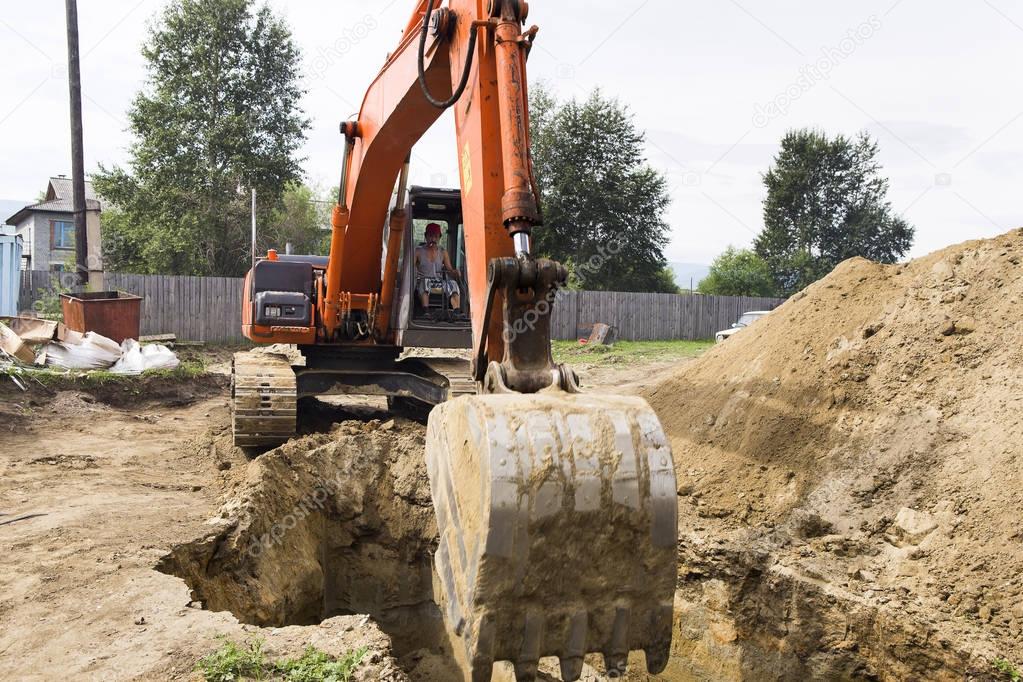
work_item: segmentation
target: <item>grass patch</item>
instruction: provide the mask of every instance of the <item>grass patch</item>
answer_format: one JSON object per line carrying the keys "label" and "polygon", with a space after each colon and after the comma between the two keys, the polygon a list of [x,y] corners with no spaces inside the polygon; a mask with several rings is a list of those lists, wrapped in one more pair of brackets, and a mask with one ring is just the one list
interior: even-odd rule
{"label": "grass patch", "polygon": [[19,394],[18,386],[27,392],[48,395],[63,391],[83,392],[90,395],[100,402],[115,407],[130,407],[142,399],[161,402],[169,405],[186,403],[180,401],[193,399],[196,394],[211,394],[223,389],[227,382],[227,377],[208,372],[203,360],[182,360],[178,367],[170,370],[152,370],[136,375],[115,374],[108,371],[76,371],[53,368],[26,368],[18,366],[0,367],[0,395],[11,393]]}
{"label": "grass patch", "polygon": [[335,659],[324,652],[309,646],[301,657],[294,659],[285,659],[274,664],[274,672],[288,682],[349,682],[354,671],[366,654],[366,649],[362,648],[346,654],[339,659]]}
{"label": "grass patch", "polygon": [[1007,659],[999,658],[993,661],[993,667],[1001,674],[1002,678],[1011,682],[1023,682],[1023,672],[1015,665]]}
{"label": "grass patch", "polygon": [[266,678],[266,658],[262,648],[263,644],[263,639],[254,640],[243,647],[232,641],[224,639],[223,644],[215,651],[199,660],[196,666],[197,670],[201,671],[206,682],[233,682],[237,680],[248,679],[262,680]]}
{"label": "grass patch", "polygon": [[552,345],[555,362],[562,363],[607,366],[636,363],[667,362],[698,357],[714,345],[712,341],[620,341],[610,346],[580,344],[576,341],[555,341]]}
{"label": "grass patch", "polygon": [[118,374],[102,370],[95,370],[87,372],[63,370],[49,368],[20,371],[16,368],[0,369],[0,374],[12,373],[30,382],[36,380],[45,386],[59,390],[101,388],[113,385],[129,385],[138,382],[140,378],[150,379],[189,380],[202,376],[206,373],[205,363],[200,359],[182,361],[177,368],[166,370],[150,370],[138,375]]}
{"label": "grass patch", "polygon": [[199,660],[196,666],[207,682],[234,682],[240,680],[278,680],[286,682],[349,682],[354,671],[367,653],[364,648],[349,652],[339,659],[311,646],[299,657],[286,658],[273,662],[269,662],[263,649],[263,639],[257,639],[241,646],[230,640],[224,639],[222,645],[215,651]]}

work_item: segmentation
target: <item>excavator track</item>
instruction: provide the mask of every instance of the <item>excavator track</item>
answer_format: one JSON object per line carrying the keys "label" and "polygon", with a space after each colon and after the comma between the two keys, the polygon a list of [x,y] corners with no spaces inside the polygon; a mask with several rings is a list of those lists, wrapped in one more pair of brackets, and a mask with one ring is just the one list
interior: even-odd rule
{"label": "excavator track", "polygon": [[295,436],[297,428],[297,382],[295,373],[287,356],[278,354],[246,353],[234,354],[232,378],[233,422],[234,445],[241,447],[277,447]]}
{"label": "excavator track", "polygon": [[644,650],[648,672],[658,674],[667,666],[672,637],[674,589],[677,576],[677,507],[676,480],[671,449],[653,409],[641,398],[547,392],[532,395],[499,394],[457,398],[434,409],[429,421],[426,456],[440,538],[435,560],[435,590],[452,634],[461,640],[464,664],[472,682],[489,682],[495,661],[512,661],[518,682],[535,680],[540,657],[559,657],[565,682],[580,679],[585,654],[602,653],[609,674],[625,675],[629,651]]}
{"label": "excavator track", "polygon": [[434,371],[446,378],[449,383],[449,400],[466,395],[475,395],[477,391],[477,383],[472,373],[469,361],[458,358],[426,358],[421,361]]}

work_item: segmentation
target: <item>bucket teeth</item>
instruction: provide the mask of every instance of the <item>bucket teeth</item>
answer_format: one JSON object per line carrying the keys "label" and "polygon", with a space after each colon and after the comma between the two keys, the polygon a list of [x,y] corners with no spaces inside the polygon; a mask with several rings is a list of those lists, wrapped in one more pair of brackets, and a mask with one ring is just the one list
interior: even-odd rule
{"label": "bucket teeth", "polygon": [[629,648],[628,642],[631,614],[630,608],[616,608],[614,616],[610,640],[610,648],[604,655],[605,668],[609,675],[617,673],[621,677],[627,672]]}
{"label": "bucket teeth", "polygon": [[580,679],[586,653],[603,654],[609,671],[624,673],[630,651],[643,650],[654,666],[663,666],[672,637],[672,608],[677,572],[677,501],[672,453],[655,414],[646,402],[635,397],[552,394],[523,395],[508,394],[464,397],[439,405],[431,414],[427,438],[427,461],[440,538],[435,558],[439,602],[449,629],[460,639],[474,680],[487,678],[495,661],[512,661],[518,681],[535,679],[539,658],[559,657],[565,681]]}
{"label": "bucket teeth", "polygon": [[490,616],[484,615],[479,622],[477,631],[473,632],[463,618],[460,624],[462,629],[456,631],[449,622],[448,627],[457,636],[463,638],[464,642],[475,641],[475,648],[465,647],[470,670],[470,679],[474,682],[491,682],[495,660],[493,651],[495,634],[494,621]]}
{"label": "bucket teeth", "polygon": [[493,663],[487,665],[485,664],[473,665],[471,671],[470,678],[471,682],[492,682],[493,676]]}
{"label": "bucket teeth", "polygon": [[618,657],[624,656],[627,657],[629,651],[628,640],[631,617],[631,611],[627,608],[616,608],[615,617],[612,631],[610,655]]}
{"label": "bucket teeth", "polygon": [[649,674],[656,675],[661,674],[667,667],[670,655],[670,642],[669,645],[653,648],[648,648],[644,651],[647,670]]}
{"label": "bucket teeth", "polygon": [[662,638],[650,642],[644,649],[647,669],[650,674],[659,674],[664,671],[669,662],[671,647],[671,638],[673,623],[673,604],[663,604],[654,608],[651,613],[651,628],[653,632],[663,633]]}
{"label": "bucket teeth", "polygon": [[580,611],[573,614],[570,619],[569,626],[569,637],[565,652],[565,656],[571,659],[577,658],[581,660],[587,652],[586,643],[587,643],[588,625],[589,617],[587,611]]}
{"label": "bucket teeth", "polygon": [[563,682],[574,682],[580,678],[582,674],[584,662],[583,658],[560,658],[560,668]]}
{"label": "bucket teeth", "polygon": [[536,678],[540,654],[540,650],[544,634],[545,620],[543,614],[537,611],[532,611],[527,614],[523,634],[521,651],[514,667],[517,682],[531,682]]}
{"label": "bucket teeth", "polygon": [[514,666],[514,670],[516,682],[534,682],[538,673],[538,661],[534,661],[530,662],[517,662]]}
{"label": "bucket teeth", "polygon": [[609,677],[616,679],[624,678],[628,668],[628,655],[609,654],[604,656],[605,669]]}

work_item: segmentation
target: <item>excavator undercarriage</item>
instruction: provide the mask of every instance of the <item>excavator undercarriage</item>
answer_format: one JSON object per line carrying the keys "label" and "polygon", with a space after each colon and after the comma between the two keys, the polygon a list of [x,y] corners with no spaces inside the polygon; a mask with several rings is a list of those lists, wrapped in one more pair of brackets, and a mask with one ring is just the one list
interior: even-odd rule
{"label": "excavator undercarriage", "polygon": [[233,362],[232,386],[234,443],[241,448],[271,448],[282,444],[298,433],[299,401],[304,398],[351,395],[386,397],[391,408],[412,416],[426,415],[431,407],[463,395],[476,395],[476,382],[471,378],[469,361],[448,357],[396,359],[397,349],[352,351],[326,354],[319,348],[299,349],[305,353],[299,359],[292,354],[272,352],[235,354]]}

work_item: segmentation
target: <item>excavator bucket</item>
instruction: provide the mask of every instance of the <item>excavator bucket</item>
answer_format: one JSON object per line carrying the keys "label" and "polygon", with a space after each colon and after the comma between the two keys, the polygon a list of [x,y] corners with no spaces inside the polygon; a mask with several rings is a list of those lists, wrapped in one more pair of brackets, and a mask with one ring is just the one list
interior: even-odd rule
{"label": "excavator bucket", "polygon": [[657,417],[645,401],[636,397],[587,395],[548,391],[537,394],[500,394],[462,397],[439,406],[430,415],[426,450],[430,481],[440,534],[435,573],[436,592],[450,630],[463,644],[467,677],[474,682],[490,682],[495,661],[512,661],[518,681],[533,680],[540,657],[558,656],[564,681],[579,679],[585,654],[602,653],[608,673],[624,673],[629,651],[644,650],[648,670],[656,675],[666,667],[670,650],[677,569],[677,525],[676,480],[671,450]]}

